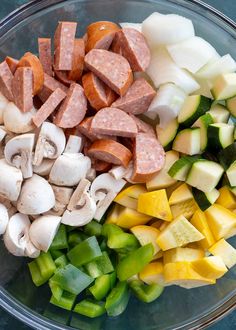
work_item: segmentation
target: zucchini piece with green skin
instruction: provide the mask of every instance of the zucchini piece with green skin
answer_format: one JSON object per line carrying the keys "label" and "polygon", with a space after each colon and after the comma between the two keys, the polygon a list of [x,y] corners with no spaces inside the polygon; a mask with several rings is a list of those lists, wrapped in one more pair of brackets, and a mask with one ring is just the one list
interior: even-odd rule
{"label": "zucchini piece with green skin", "polygon": [[218,158],[220,163],[224,168],[226,171],[232,163],[236,160],[236,141],[225,148],[221,150],[218,154]]}
{"label": "zucchini piece with green skin", "polygon": [[177,133],[179,126],[177,119],[174,119],[169,122],[169,123],[165,128],[161,128],[158,124],[156,127],[156,132],[159,140],[162,146],[164,147],[165,151],[166,151],[170,150],[172,141],[173,141]]}
{"label": "zucchini piece with green skin", "polygon": [[187,177],[186,183],[206,193],[210,192],[216,187],[222,176],[224,172],[224,171],[223,167],[219,164],[215,162],[201,159],[195,162],[192,166]]}
{"label": "zucchini piece with green skin", "polygon": [[234,161],[227,170],[226,173],[228,179],[231,186],[234,187],[236,186],[236,161]]}
{"label": "zucchini piece with green skin", "polygon": [[211,92],[212,94],[214,99],[218,101],[221,100],[226,100],[235,96],[236,96],[236,73],[228,73],[217,76],[219,77],[215,80],[212,90],[211,88]]}
{"label": "zucchini piece with green skin", "polygon": [[183,156],[172,165],[168,172],[169,175],[177,180],[181,181],[185,181],[193,163],[197,161],[200,157],[201,156]]}
{"label": "zucchini piece with green skin", "polygon": [[226,108],[226,107],[221,104],[214,104],[210,109],[210,111],[208,112],[211,116],[213,120],[214,123],[227,123],[229,119],[230,115],[230,113]]}
{"label": "zucchini piece with green skin", "polygon": [[227,100],[226,101],[226,106],[230,113],[233,117],[236,117],[236,96]]}
{"label": "zucchini piece with green skin", "polygon": [[210,110],[210,108],[212,101],[211,99],[201,95],[193,95],[187,97],[183,106],[179,113],[178,118],[178,123],[185,127],[190,127],[199,117],[203,115],[208,111]]}
{"label": "zucchini piece with green skin", "polygon": [[174,139],[172,149],[185,154],[190,155],[195,155],[200,153],[201,149],[200,145],[201,133],[200,128],[186,128],[178,133]]}
{"label": "zucchini piece with green skin", "polygon": [[198,118],[198,120],[191,126],[194,127],[199,127],[200,129],[200,145],[201,151],[204,151],[206,149],[208,141],[207,136],[208,125],[213,124],[213,120],[210,114],[211,113],[207,113],[202,116]]}
{"label": "zucchini piece with green skin", "polygon": [[218,190],[217,189],[213,189],[211,192],[205,193],[202,191],[198,190],[198,189],[193,187],[192,190],[193,195],[195,200],[202,211],[204,211],[210,207],[211,205],[215,203],[215,202],[218,198],[220,194]]}
{"label": "zucchini piece with green skin", "polygon": [[208,148],[209,150],[218,151],[225,148],[234,142],[233,133],[234,135],[234,126],[232,125],[227,124],[223,123],[217,123],[213,124],[210,124],[208,127],[207,138],[208,136]]}

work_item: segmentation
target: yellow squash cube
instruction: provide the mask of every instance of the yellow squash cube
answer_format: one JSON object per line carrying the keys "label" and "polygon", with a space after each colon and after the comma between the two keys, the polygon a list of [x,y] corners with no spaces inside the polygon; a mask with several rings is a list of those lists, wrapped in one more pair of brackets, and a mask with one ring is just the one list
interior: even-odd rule
{"label": "yellow squash cube", "polygon": [[183,183],[173,191],[169,199],[169,205],[172,205],[188,201],[189,200],[193,199],[193,195],[190,188],[189,187],[186,183]]}
{"label": "yellow squash cube", "polygon": [[188,200],[180,203],[170,206],[173,217],[174,218],[178,217],[178,216],[182,215],[188,219],[190,219],[194,213],[198,208],[198,206],[193,198]]}
{"label": "yellow squash cube", "polygon": [[163,263],[161,262],[152,262],[143,268],[143,269],[139,274],[139,278],[144,282],[147,284],[155,284],[164,285],[164,270]]}
{"label": "yellow squash cube", "polygon": [[200,275],[206,278],[213,279],[217,279],[221,277],[228,271],[221,257],[217,256],[209,256],[211,257],[206,257],[200,260],[193,261],[192,264],[194,270]]}
{"label": "yellow squash cube", "polygon": [[110,223],[115,224],[117,223],[118,217],[120,213],[124,208],[121,206],[117,204],[113,204],[113,205],[106,218],[106,223]]}
{"label": "yellow squash cube", "polygon": [[123,228],[127,228],[128,229],[138,225],[142,225],[147,223],[148,222],[149,222],[152,217],[148,215],[140,213],[132,209],[125,207],[127,208],[122,208],[121,212],[119,212],[119,213],[116,224],[121,227]]}
{"label": "yellow squash cube", "polygon": [[169,250],[164,252],[163,257],[164,264],[169,263],[184,261],[192,261],[201,259],[205,257],[205,253],[204,250],[200,249],[196,249],[185,247],[183,248],[177,248]]}
{"label": "yellow squash cube", "polygon": [[215,239],[210,229],[204,212],[200,210],[197,210],[194,214],[190,221],[191,224],[200,232],[201,232],[204,237],[204,239],[198,242],[199,246],[203,248],[203,249],[207,249],[215,243]]}
{"label": "yellow squash cube", "polygon": [[217,242],[210,248],[209,247],[209,252],[215,256],[217,256],[221,257],[225,265],[229,268],[233,267],[236,263],[236,249],[226,241],[224,240],[226,239],[222,239]]}
{"label": "yellow squash cube", "polygon": [[130,230],[136,237],[142,246],[148,244],[148,243],[152,243],[154,250],[154,257],[160,251],[160,247],[158,245],[156,241],[158,236],[159,236],[160,232],[159,230],[153,227],[145,225],[141,225],[133,227]]}
{"label": "yellow squash cube", "polygon": [[132,185],[127,188],[123,190],[118,194],[114,200],[117,203],[125,207],[131,208],[137,210],[138,200],[139,195],[148,191],[147,190],[143,185]]}
{"label": "yellow squash cube", "polygon": [[219,189],[220,194],[217,200],[216,201],[217,204],[219,204],[228,209],[235,209],[236,207],[236,199],[235,197],[230,190],[229,187],[225,186]]}

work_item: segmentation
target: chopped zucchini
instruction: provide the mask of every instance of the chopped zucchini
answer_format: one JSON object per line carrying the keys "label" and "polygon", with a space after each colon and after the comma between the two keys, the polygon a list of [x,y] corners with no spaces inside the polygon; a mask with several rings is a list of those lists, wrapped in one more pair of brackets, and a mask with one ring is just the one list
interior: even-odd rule
{"label": "chopped zucchini", "polygon": [[208,141],[207,136],[208,126],[211,124],[213,124],[213,120],[211,115],[212,114],[208,113],[198,118],[198,120],[191,126],[194,127],[199,127],[200,129],[200,145],[201,151],[204,151],[206,149]]}
{"label": "chopped zucchini", "polygon": [[236,117],[236,96],[227,100],[226,101],[226,106],[230,113],[233,117]]}
{"label": "chopped zucchini", "polygon": [[193,163],[197,161],[199,158],[199,156],[183,156],[174,163],[169,170],[168,173],[171,177],[177,180],[181,181],[185,181]]}
{"label": "chopped zucchini", "polygon": [[211,92],[215,100],[225,100],[233,97],[236,96],[236,73],[227,73],[219,76],[218,77],[215,81],[212,90],[211,88]]}
{"label": "chopped zucchini", "polygon": [[188,127],[192,125],[198,118],[204,114],[210,109],[211,103],[211,99],[201,95],[191,95],[193,96],[188,96],[184,104],[179,113],[178,118],[178,122],[182,125],[186,127]]}
{"label": "chopped zucchini", "polygon": [[226,171],[232,163],[236,160],[236,142],[234,142],[222,150],[218,153],[218,158],[220,163],[224,168]]}
{"label": "chopped zucchini", "polygon": [[226,173],[228,179],[231,186],[234,187],[236,186],[236,161],[234,161],[227,170]]}
{"label": "chopped zucchini", "polygon": [[173,142],[173,147],[172,145],[173,150],[175,150],[188,155],[194,155],[199,154],[201,150],[200,141],[201,137],[201,133],[200,128],[188,128],[179,132],[176,136]]}
{"label": "chopped zucchini", "polygon": [[210,111],[208,112],[211,116],[213,120],[214,123],[227,123],[229,119],[230,115],[229,111],[221,104],[214,104],[210,109]]}
{"label": "chopped zucchini", "polygon": [[224,170],[221,165],[212,161],[204,160],[198,160],[193,164],[187,177],[186,183],[204,192],[211,192],[217,185],[224,171]]}
{"label": "chopped zucchini", "polygon": [[234,126],[232,125],[227,124],[223,123],[214,123],[216,124],[211,124],[208,126],[208,130],[207,134],[208,138],[208,148],[211,150],[215,150],[217,151],[225,148],[234,142],[233,133],[234,135]]}
{"label": "chopped zucchini", "polygon": [[213,190],[207,193],[205,193],[202,191],[195,188],[193,188],[192,191],[195,200],[202,211],[204,211],[210,207],[211,205],[215,203],[220,194],[218,190],[217,189],[213,189]]}
{"label": "chopped zucchini", "polygon": [[177,133],[179,125],[177,119],[174,119],[169,122],[169,123],[165,128],[161,128],[158,124],[156,127],[156,132],[160,142],[165,149],[165,150],[169,150],[171,146],[171,143],[174,139]]}

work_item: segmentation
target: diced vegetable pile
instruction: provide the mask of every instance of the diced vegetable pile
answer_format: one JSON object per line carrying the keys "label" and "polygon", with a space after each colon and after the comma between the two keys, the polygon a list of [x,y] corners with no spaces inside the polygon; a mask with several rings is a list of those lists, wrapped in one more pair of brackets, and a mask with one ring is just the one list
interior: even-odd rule
{"label": "diced vegetable pile", "polygon": [[13,255],[34,258],[28,265],[33,283],[38,287],[47,284],[51,292],[50,304],[92,318],[106,314],[116,316],[124,312],[129,302],[131,293],[144,303],[151,303],[160,296],[165,286],[176,285],[188,289],[214,284],[236,264],[236,250],[227,240],[236,235],[236,63],[229,53],[221,57],[210,43],[196,35],[191,20],[174,14],[153,13],[142,24],[132,23],[94,22],[87,27],[86,34],[81,38],[75,38],[77,22],[59,22],[54,37],[54,55],[52,59],[51,38],[38,38],[39,56],[26,52],[19,61],[9,56],[0,64],[0,170],[0,230],[6,247]]}

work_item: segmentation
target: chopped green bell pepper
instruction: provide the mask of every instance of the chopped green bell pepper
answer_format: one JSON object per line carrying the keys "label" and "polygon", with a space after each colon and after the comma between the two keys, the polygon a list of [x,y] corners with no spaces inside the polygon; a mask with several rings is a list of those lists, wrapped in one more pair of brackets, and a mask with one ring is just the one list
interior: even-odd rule
{"label": "chopped green bell pepper", "polygon": [[105,297],[106,297],[109,292],[114,286],[116,279],[116,273],[114,272],[112,273],[103,275],[97,278],[96,277],[95,283],[94,285],[88,288],[88,289],[94,297],[97,300],[101,300]]}
{"label": "chopped green bell pepper", "polygon": [[125,257],[120,260],[117,266],[117,276],[120,281],[124,281],[128,279],[132,276],[138,273],[152,260],[154,251],[152,243],[143,246],[134,251],[131,252]]}
{"label": "chopped green bell pepper", "polygon": [[102,315],[106,312],[105,308],[105,304],[104,302],[100,302],[94,301],[87,299],[81,301],[75,306],[74,311],[75,312],[82,315],[92,318],[94,318]]}
{"label": "chopped green bell pepper", "polygon": [[149,303],[155,300],[160,296],[164,289],[163,287],[157,284],[145,285],[142,281],[138,280],[134,280],[130,282],[129,285],[136,297],[140,300],[144,302]]}
{"label": "chopped green bell pepper", "polygon": [[56,272],[52,278],[51,278],[50,282],[54,283],[60,286],[62,289],[74,294],[77,295],[80,293],[92,283],[94,279],[83,272],[74,266],[70,264],[69,264],[63,268],[58,268]]}
{"label": "chopped green bell pepper", "polygon": [[107,245],[107,241],[104,237],[104,239],[100,240],[99,246],[100,246],[101,251],[107,251],[108,249]]}
{"label": "chopped green bell pepper", "polygon": [[54,273],[56,269],[56,266],[51,256],[50,252],[44,253],[43,251],[38,258],[28,264],[28,265],[31,275],[32,280],[36,286],[40,286],[48,281],[49,279]]}
{"label": "chopped green bell pepper", "polygon": [[68,264],[68,260],[64,254],[62,255],[56,259],[54,261],[57,268],[64,267]]}
{"label": "chopped green bell pepper", "polygon": [[82,232],[78,230],[72,230],[74,231],[69,232],[68,237],[68,243],[70,247],[71,248],[72,248],[77,245],[83,241],[88,238],[88,236]]}
{"label": "chopped green bell pepper", "polygon": [[112,234],[121,234],[125,232],[118,226],[114,224],[105,224],[102,226],[102,230],[101,235],[107,238]]}
{"label": "chopped green bell pepper", "polygon": [[67,236],[66,227],[64,224],[61,224],[56,234],[50,247],[51,250],[59,250],[68,248]]}
{"label": "chopped green bell pepper", "polygon": [[114,271],[114,268],[110,259],[106,251],[104,251],[103,253],[102,251],[102,256],[99,257],[95,260],[90,262],[85,265],[85,268],[89,275],[93,277],[94,278],[96,278],[104,274],[110,273],[110,272]]}
{"label": "chopped green bell pepper", "polygon": [[91,261],[101,256],[103,254],[102,253],[97,240],[95,236],[92,236],[80,243],[69,251],[67,255],[70,261],[73,265],[77,267],[86,264]]}
{"label": "chopped green bell pepper", "polygon": [[110,249],[114,249],[118,252],[123,253],[127,253],[131,251],[136,250],[140,245],[137,239],[133,234],[126,233],[122,233],[120,234],[111,234],[108,238],[107,244]]}
{"label": "chopped green bell pepper", "polygon": [[119,282],[112,290],[108,296],[107,295],[105,306],[107,313],[110,316],[115,316],[119,315],[124,312],[128,304],[130,296],[129,290],[127,282]]}
{"label": "chopped green bell pepper", "polygon": [[58,258],[64,254],[63,251],[57,250],[51,249],[53,250],[49,250],[51,255],[54,260]]}
{"label": "chopped green bell pepper", "polygon": [[96,221],[94,220],[91,221],[91,222],[84,226],[84,230],[85,234],[87,234],[89,236],[100,236],[102,231],[102,225]]}
{"label": "chopped green bell pepper", "polygon": [[63,290],[59,285],[55,283],[50,280],[49,281],[49,286],[51,290],[53,296],[56,300],[60,300],[62,296],[63,292]]}
{"label": "chopped green bell pepper", "polygon": [[51,297],[50,302],[52,304],[64,309],[68,310],[72,310],[72,308],[74,304],[76,297],[76,295],[66,291],[63,291],[62,295],[60,299],[61,300],[57,300],[54,296]]}

